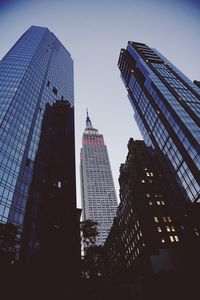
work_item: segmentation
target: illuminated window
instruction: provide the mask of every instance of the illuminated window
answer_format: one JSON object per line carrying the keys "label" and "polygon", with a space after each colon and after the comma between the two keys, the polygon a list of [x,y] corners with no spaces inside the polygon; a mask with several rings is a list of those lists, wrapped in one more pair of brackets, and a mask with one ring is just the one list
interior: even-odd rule
{"label": "illuminated window", "polygon": [[157,227],[158,232],[162,232],[162,230],[160,226]]}
{"label": "illuminated window", "polygon": [[165,239],[163,237],[161,240],[162,243],[165,243]]}
{"label": "illuminated window", "polygon": [[151,206],[153,204],[152,201],[149,201],[149,205]]}
{"label": "illuminated window", "polygon": [[146,197],[148,197],[149,199],[150,195],[149,193],[148,193],[146,193]]}
{"label": "illuminated window", "polygon": [[153,174],[154,173],[150,172],[150,176],[153,176]]}
{"label": "illuminated window", "polygon": [[171,231],[173,231],[174,233],[175,229],[174,226],[171,226]]}
{"label": "illuminated window", "polygon": [[179,240],[178,236],[176,235],[175,234],[174,238],[177,243]]}
{"label": "illuminated window", "polygon": [[169,233],[171,231],[169,226],[166,226],[166,229]]}
{"label": "illuminated window", "polygon": [[158,217],[154,217],[154,220],[157,224],[159,222]]}
{"label": "illuminated window", "polygon": [[161,204],[164,205],[165,205],[165,203],[162,199],[161,201]]}
{"label": "illuminated window", "polygon": [[59,189],[60,187],[61,189],[61,181],[58,181],[57,185]]}
{"label": "illuminated window", "polygon": [[173,242],[174,242],[174,237],[172,236],[170,236],[170,241]]}
{"label": "illuminated window", "polygon": [[146,174],[149,178],[150,174],[147,172],[146,173]]}
{"label": "illuminated window", "polygon": [[171,217],[167,217],[168,222],[169,222],[173,221],[171,219]]}
{"label": "illuminated window", "polygon": [[157,201],[157,205],[160,205],[161,204],[160,201]]}
{"label": "illuminated window", "polygon": [[166,217],[163,217],[163,221],[166,222],[167,222],[167,221]]}
{"label": "illuminated window", "polygon": [[143,183],[145,183],[145,180],[143,179],[140,181]]}

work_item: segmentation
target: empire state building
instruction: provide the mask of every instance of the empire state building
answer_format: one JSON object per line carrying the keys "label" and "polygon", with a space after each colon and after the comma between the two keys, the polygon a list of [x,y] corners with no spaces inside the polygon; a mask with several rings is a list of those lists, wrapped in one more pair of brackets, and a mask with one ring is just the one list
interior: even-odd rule
{"label": "empire state building", "polygon": [[81,177],[81,192],[83,215],[83,220],[90,219],[98,222],[98,228],[99,234],[96,240],[96,245],[103,245],[109,232],[116,213],[117,205],[117,199],[113,179],[106,145],[104,143],[103,135],[99,133],[97,129],[93,128],[93,127],[87,111],[86,126],[84,131],[82,140],[81,159],[80,167]]}

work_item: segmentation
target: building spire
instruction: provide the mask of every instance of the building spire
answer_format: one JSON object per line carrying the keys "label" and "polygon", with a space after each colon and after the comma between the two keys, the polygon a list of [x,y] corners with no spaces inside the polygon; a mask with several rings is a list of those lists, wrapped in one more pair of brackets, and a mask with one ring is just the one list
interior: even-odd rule
{"label": "building spire", "polygon": [[86,128],[88,129],[92,129],[93,128],[92,123],[89,117],[88,110],[87,108],[86,112],[87,116],[86,121]]}

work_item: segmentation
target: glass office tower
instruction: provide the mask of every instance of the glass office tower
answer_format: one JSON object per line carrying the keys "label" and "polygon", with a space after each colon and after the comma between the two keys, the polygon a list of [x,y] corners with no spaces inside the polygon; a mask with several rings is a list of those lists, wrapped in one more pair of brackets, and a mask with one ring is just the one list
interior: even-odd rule
{"label": "glass office tower", "polygon": [[177,178],[185,190],[190,201],[198,201],[200,196],[200,174],[199,170],[200,162],[200,101],[200,89],[155,49],[151,49],[147,45],[136,42],[128,42],[127,50],[122,49],[120,55],[118,64],[123,80],[128,92],[128,96],[135,113],[135,118],[146,144],[156,149],[160,149],[170,162]]}
{"label": "glass office tower", "polygon": [[97,129],[93,128],[91,121],[87,114],[86,124],[86,128],[83,134],[81,154],[81,162],[80,166],[81,176],[81,193],[83,214],[83,220],[91,219],[98,222],[98,228],[99,234],[96,240],[96,245],[103,245],[108,234],[115,216],[117,207],[117,201],[111,169],[106,145],[104,143],[103,135],[99,133]]}
{"label": "glass office tower", "polygon": [[73,106],[73,61],[70,54],[56,37],[55,35],[45,28],[33,26],[27,30],[5,56],[0,63],[0,222],[11,222],[20,226],[22,225],[28,196],[28,191],[32,176],[33,164],[39,141],[41,127],[41,123],[45,109],[46,103],[53,103],[55,100],[64,99],[68,100]]}

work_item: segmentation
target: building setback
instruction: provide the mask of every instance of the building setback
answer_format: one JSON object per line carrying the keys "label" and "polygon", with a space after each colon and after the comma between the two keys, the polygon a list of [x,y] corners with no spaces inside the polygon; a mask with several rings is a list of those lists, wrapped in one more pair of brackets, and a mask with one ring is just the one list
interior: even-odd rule
{"label": "building setback", "polygon": [[135,141],[131,138],[127,146],[129,150],[125,164],[121,164],[119,181],[120,185],[120,203],[118,208],[116,217],[105,244],[105,253],[107,256],[107,271],[109,276],[121,278],[132,276],[139,278],[144,278],[160,273],[177,272],[188,275],[192,272],[194,277],[198,272],[198,266],[195,273],[194,266],[199,263],[198,254],[200,243],[199,221],[197,221],[197,215],[199,215],[200,207],[199,203],[188,203],[185,199],[184,194],[172,175],[171,182],[167,181],[169,177],[165,172],[170,172],[167,160],[165,162],[165,167],[161,173],[160,164],[164,165],[163,158],[154,153],[152,154],[152,150],[145,146],[144,141]]}
{"label": "building setback", "polygon": [[82,205],[83,213],[82,211],[83,220],[91,219],[98,222],[98,226],[99,234],[96,240],[96,245],[103,245],[112,224],[113,219],[115,215],[117,206],[117,201],[111,169],[106,145],[104,143],[103,135],[99,133],[97,129],[93,128],[91,121],[87,112],[86,128],[83,134],[82,143],[80,168],[81,178],[81,191]]}
{"label": "building setback", "polygon": [[41,124],[46,105],[60,99],[67,99],[72,106],[74,100],[73,91],[73,61],[70,54],[52,32],[43,27],[31,26],[20,38],[0,62],[0,169],[0,222],[10,222],[17,225],[22,228],[29,188],[31,181],[35,156],[37,151],[40,136]]}
{"label": "building setback", "polygon": [[55,268],[65,276],[69,275],[71,279],[80,275],[80,253],[79,212],[76,207],[75,158],[74,133],[74,110],[70,103],[62,100],[57,102],[51,106],[47,104],[42,124],[42,128],[39,146],[35,161],[34,171],[27,204],[21,250],[21,260],[26,263],[33,263],[50,271],[55,273]]}
{"label": "building setback", "polygon": [[122,78],[127,89],[130,102],[134,110],[136,121],[143,136],[146,145],[151,146],[155,149],[160,149],[164,155],[166,155],[171,164],[177,179],[181,183],[187,194],[190,201],[198,201],[200,193],[200,174],[199,170],[200,162],[200,131],[199,127],[200,123],[200,91],[197,85],[192,82],[164,57],[156,50],[151,48],[144,44],[136,42],[128,42],[127,50],[121,49],[118,65],[121,72]]}

